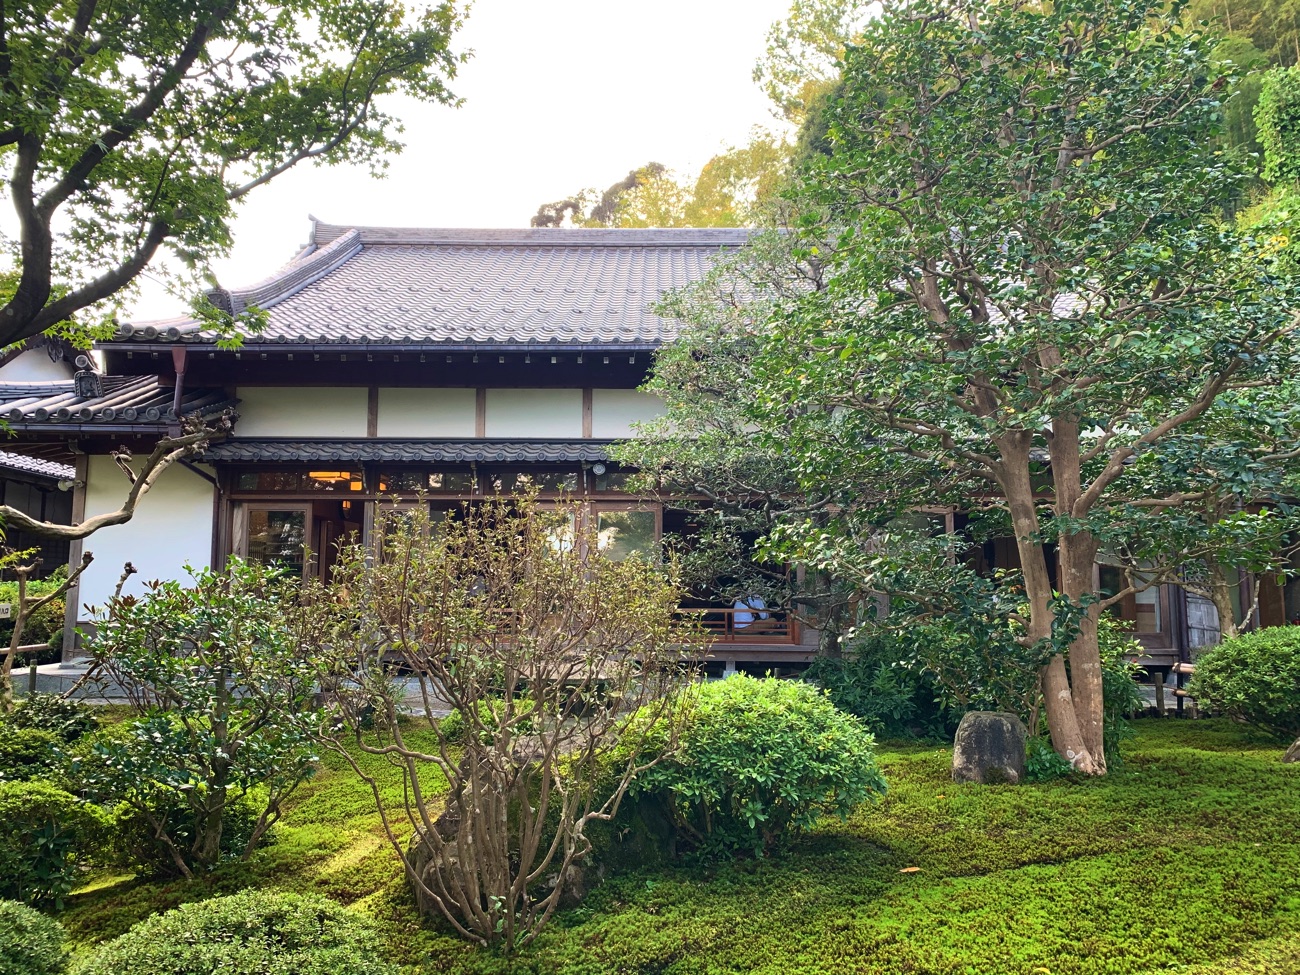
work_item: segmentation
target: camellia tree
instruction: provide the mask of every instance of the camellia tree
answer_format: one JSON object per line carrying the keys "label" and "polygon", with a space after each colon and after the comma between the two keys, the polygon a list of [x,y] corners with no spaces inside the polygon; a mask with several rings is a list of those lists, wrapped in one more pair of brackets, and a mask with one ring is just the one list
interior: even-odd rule
{"label": "camellia tree", "polygon": [[183,264],[200,270],[230,245],[229,223],[236,201],[303,161],[364,163],[381,170],[386,156],[400,149],[398,121],[382,107],[388,94],[445,104],[457,101],[446,86],[462,59],[448,47],[462,17],[455,3],[409,6],[397,0],[144,0],[125,5],[89,0],[67,3],[40,1],[5,6],[0,21],[0,161],[18,230],[9,250],[16,274],[0,296],[0,347],[68,323],[74,313],[123,293],[166,243]]}
{"label": "camellia tree", "polygon": [[[1215,218],[1240,177],[1238,163],[1215,142],[1227,78],[1216,74],[1209,54],[1215,40],[1153,0],[1073,0],[1055,4],[919,0],[888,4],[847,53],[841,89],[828,111],[830,153],[811,162],[803,180],[801,256],[824,264],[828,283],[772,317],[753,369],[754,428],[782,450],[799,483],[836,487],[839,521],[792,521],[778,534],[788,557],[853,577],[859,586],[888,593],[901,583],[948,587],[928,603],[923,593],[905,593],[916,606],[935,606],[965,592],[968,616],[1005,619],[1021,644],[1038,649],[1046,717],[1055,749],[1084,774],[1104,774],[1102,675],[1096,623],[1105,601],[1125,595],[1098,591],[1096,559],[1136,512],[1175,511],[1190,500],[1185,490],[1152,490],[1153,481],[1126,476],[1134,463],[1239,390],[1266,387],[1297,367],[1293,295],[1273,276],[1262,250]],[[901,514],[930,506],[972,511],[1002,522],[1014,540],[1019,566],[984,589],[947,570],[924,529],[878,534]],[[914,544],[926,557],[900,570]]]}

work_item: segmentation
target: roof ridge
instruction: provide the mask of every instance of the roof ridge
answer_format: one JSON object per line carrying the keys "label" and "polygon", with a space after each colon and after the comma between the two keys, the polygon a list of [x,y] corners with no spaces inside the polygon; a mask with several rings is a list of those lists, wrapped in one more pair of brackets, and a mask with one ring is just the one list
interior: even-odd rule
{"label": "roof ridge", "polygon": [[340,234],[324,246],[314,246],[264,280],[243,289],[212,289],[207,292],[208,300],[219,309],[236,317],[248,307],[269,308],[332,271],[352,257],[362,249],[361,235],[354,229]]}
{"label": "roof ridge", "polygon": [[457,246],[652,247],[696,247],[743,246],[756,231],[750,228],[436,228],[335,225],[313,220],[312,240],[317,246],[331,243],[350,233],[357,233],[363,246],[411,244]]}

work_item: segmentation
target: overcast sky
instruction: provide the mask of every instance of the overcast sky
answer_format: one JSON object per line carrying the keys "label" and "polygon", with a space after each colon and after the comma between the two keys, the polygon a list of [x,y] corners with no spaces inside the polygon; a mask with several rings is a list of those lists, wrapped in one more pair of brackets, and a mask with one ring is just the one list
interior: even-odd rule
{"label": "overcast sky", "polygon": [[[460,109],[396,102],[393,110],[406,124],[406,149],[380,181],[360,169],[299,167],[250,195],[236,218],[234,253],[216,267],[223,286],[240,287],[256,282],[287,261],[309,235],[308,213],[330,223],[436,227],[525,227],[540,203],[560,199],[585,186],[604,188],[652,159],[691,176],[722,147],[745,143],[753,125],[777,125],[751,75],[771,22],[785,17],[791,0],[478,0],[456,45],[475,51],[452,88],[466,100]],[[184,311],[157,287],[147,287],[131,317],[151,318]]]}

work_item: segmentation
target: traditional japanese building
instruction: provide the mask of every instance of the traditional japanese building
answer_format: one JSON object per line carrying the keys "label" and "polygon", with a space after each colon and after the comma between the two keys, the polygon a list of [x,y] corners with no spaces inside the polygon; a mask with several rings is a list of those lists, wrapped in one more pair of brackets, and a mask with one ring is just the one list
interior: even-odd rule
{"label": "traditional japanese building", "polygon": [[[184,416],[239,412],[231,438],[212,444],[199,460],[168,468],[128,524],[101,530],[84,543],[96,556],[69,605],[83,626],[90,619],[83,606],[107,601],[127,560],[139,570],[127,588],[138,592],[143,580],[184,576],[184,566],[222,565],[230,554],[284,564],[305,575],[329,573],[336,542],[345,537],[371,538],[385,509],[426,495],[436,513],[531,481],[546,499],[574,496],[609,541],[613,558],[654,551],[663,532],[683,529],[688,513],[626,493],[627,474],[609,460],[609,445],[661,411],[657,399],[640,391],[655,349],[673,337],[673,324],[649,310],[662,293],[700,278],[720,253],[745,244],[742,230],[443,230],[333,226],[314,221],[310,241],[289,264],[251,288],[210,293],[212,303],[236,315],[253,306],[267,312],[267,326],[230,350],[194,318],[125,324],[98,348],[105,374],[85,372],[69,380],[0,385],[0,409],[25,449],[75,466],[72,519],[118,508],[129,485],[110,452],[123,446],[144,454]],[[817,637],[774,612],[747,613],[720,599],[704,618],[719,640],[715,656],[734,662],[808,659]]]}

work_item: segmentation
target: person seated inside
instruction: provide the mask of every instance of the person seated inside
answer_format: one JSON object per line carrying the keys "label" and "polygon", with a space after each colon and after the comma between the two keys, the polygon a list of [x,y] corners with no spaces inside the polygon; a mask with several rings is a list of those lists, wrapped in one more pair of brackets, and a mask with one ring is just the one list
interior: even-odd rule
{"label": "person seated inside", "polygon": [[774,627],[766,602],[760,595],[752,594],[744,597],[738,597],[733,604],[733,625],[736,630],[746,629],[752,632],[760,632],[770,630]]}

